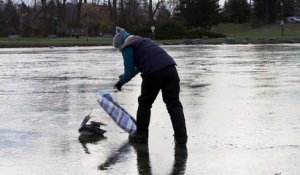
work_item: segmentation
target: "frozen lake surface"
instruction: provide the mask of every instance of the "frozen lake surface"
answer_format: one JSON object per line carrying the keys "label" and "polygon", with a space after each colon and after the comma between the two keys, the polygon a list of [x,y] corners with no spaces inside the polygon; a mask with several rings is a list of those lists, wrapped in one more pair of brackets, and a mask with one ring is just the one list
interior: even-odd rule
{"label": "frozen lake surface", "polygon": [[[110,90],[123,70],[123,62],[120,53],[111,47],[32,48],[20,49],[0,49],[0,163],[0,174],[34,175],[47,174],[104,174],[115,175],[156,174],[163,175],[167,174],[248,175],[300,175],[300,44],[286,45],[223,45],[201,46],[167,46],[163,47],[175,58],[181,79],[181,99],[185,113],[189,138],[187,151],[174,149],[172,126],[160,94],[153,106],[151,119],[149,144],[145,146],[137,145],[133,146],[128,143],[128,136],[114,123],[97,103],[95,95],[98,90]],[[89,142],[79,141],[77,130],[82,119],[93,110],[94,120],[106,123],[106,138]],[[141,80],[140,76],[136,76],[133,80],[124,86],[122,92],[112,94],[115,99],[134,116],[136,112]]]}

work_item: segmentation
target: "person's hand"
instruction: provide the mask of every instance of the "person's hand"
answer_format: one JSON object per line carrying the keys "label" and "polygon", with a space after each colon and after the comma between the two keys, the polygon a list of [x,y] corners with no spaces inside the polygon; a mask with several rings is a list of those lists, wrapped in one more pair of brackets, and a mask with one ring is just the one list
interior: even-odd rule
{"label": "person's hand", "polygon": [[114,86],[114,88],[115,88],[119,91],[121,91],[122,83],[121,82],[117,82]]}

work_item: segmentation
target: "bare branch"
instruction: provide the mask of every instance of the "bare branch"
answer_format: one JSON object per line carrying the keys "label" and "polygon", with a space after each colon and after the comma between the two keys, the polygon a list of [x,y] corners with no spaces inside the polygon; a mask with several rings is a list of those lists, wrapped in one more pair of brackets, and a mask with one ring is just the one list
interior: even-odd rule
{"label": "bare branch", "polygon": [[155,16],[155,15],[157,11],[165,1],[166,0],[159,0],[157,3],[153,12],[153,15],[151,16]]}

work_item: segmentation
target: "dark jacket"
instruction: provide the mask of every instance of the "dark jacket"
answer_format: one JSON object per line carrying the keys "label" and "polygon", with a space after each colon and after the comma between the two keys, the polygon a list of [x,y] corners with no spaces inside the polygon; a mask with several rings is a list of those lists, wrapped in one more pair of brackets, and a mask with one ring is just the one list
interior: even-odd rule
{"label": "dark jacket", "polygon": [[125,38],[124,37],[123,45],[122,49],[121,49],[124,61],[124,74],[120,75],[120,79],[119,81],[122,85],[126,83],[132,79],[140,71],[142,77],[149,75],[162,69],[169,66],[176,65],[175,61],[164,50],[152,41],[149,39],[131,35]]}
{"label": "dark jacket", "polygon": [[124,45],[123,49],[127,48],[128,47],[132,47],[133,49],[133,53],[134,61],[135,65],[142,74],[142,76],[146,76],[150,74],[158,71],[163,69],[164,68],[169,66],[176,65],[176,64],[172,57],[167,54],[168,53],[151,40],[146,38],[139,38],[141,37],[134,38],[134,35],[133,38],[128,40]]}

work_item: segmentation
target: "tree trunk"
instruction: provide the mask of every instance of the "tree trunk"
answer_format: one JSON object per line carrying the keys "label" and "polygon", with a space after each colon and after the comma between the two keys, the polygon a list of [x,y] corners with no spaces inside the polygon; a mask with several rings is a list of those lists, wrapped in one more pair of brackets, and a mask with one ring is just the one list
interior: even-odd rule
{"label": "tree trunk", "polygon": [[77,5],[77,9],[76,22],[76,26],[79,27],[80,25],[80,20],[81,10],[82,4],[82,0],[79,0]]}
{"label": "tree trunk", "polygon": [[154,18],[155,14],[163,3],[166,1],[164,0],[158,0],[154,10],[153,12],[153,5],[152,0],[149,0],[149,19],[152,24],[154,22]]}
{"label": "tree trunk", "polygon": [[112,9],[112,7],[111,2],[112,1],[108,0],[108,6],[110,14],[109,15],[111,20],[113,15],[111,14],[113,14]]}
{"label": "tree trunk", "polygon": [[164,2],[164,0],[159,0],[156,5],[154,11],[152,13],[152,17],[154,20],[154,17],[156,13],[160,7]]}
{"label": "tree trunk", "polygon": [[113,0],[112,16],[113,24],[113,30],[115,26],[116,26],[117,22],[117,0]]}
{"label": "tree trunk", "polygon": [[125,27],[125,20],[124,7],[123,2],[124,4],[123,0],[120,0],[120,4],[121,18],[121,23],[122,27]]}
{"label": "tree trunk", "polygon": [[152,0],[149,0],[149,11],[148,9],[149,13],[149,19],[151,23],[153,20],[153,13],[152,4]]}
{"label": "tree trunk", "polygon": [[43,13],[44,21],[45,28],[43,34],[44,32],[44,36],[48,36],[47,35],[49,31],[49,26],[47,12],[47,7],[46,0],[41,0],[42,5],[42,9]]}
{"label": "tree trunk", "polygon": [[268,0],[264,1],[266,2],[266,10],[265,21],[268,25],[270,22],[269,14],[270,16],[269,11],[269,4]]}

